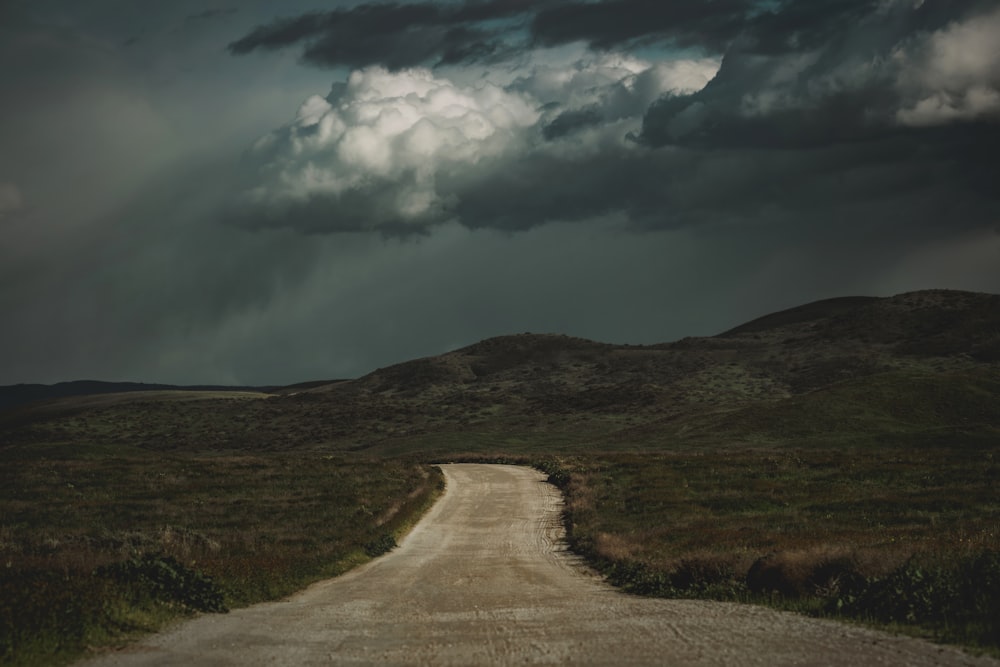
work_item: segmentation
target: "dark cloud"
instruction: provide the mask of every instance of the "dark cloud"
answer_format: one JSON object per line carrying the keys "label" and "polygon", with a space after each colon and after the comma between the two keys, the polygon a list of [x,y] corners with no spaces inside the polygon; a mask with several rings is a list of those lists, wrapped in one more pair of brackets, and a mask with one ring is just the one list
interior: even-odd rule
{"label": "dark cloud", "polygon": [[806,51],[831,40],[846,36],[855,22],[866,19],[879,7],[892,7],[879,0],[786,0],[777,9],[759,13],[745,23],[739,32],[740,41],[739,47],[742,51],[760,54],[771,54]]}
{"label": "dark cloud", "polygon": [[543,137],[547,140],[553,140],[568,135],[579,129],[599,125],[604,119],[601,109],[595,105],[581,109],[572,110],[561,113],[553,120],[542,128]]}
{"label": "dark cloud", "polygon": [[427,2],[406,4],[389,3],[360,5],[355,7],[279,20],[260,26],[247,35],[229,45],[230,52],[237,55],[259,50],[271,50],[302,45],[304,62],[319,66],[334,67],[339,66],[362,67],[373,63],[396,69],[424,64],[451,64],[494,61],[511,55],[516,47],[509,38],[509,29],[496,27],[495,22],[517,18],[534,8],[545,4],[523,0],[491,0],[484,2],[470,2],[454,5]]}
{"label": "dark cloud", "polygon": [[901,34],[924,30],[936,30],[963,13],[988,9],[995,4],[990,0],[927,0],[921,3],[877,0],[784,0],[774,3],[762,3],[758,0],[708,0],[701,2],[683,2],[659,0],[616,0],[593,2],[576,0],[549,5],[538,9],[532,18],[531,33],[535,45],[552,46],[581,41],[596,49],[626,48],[642,44],[665,43],[685,47],[699,47],[714,52],[724,52],[736,41],[744,51],[772,54],[808,50],[817,44],[850,34],[856,23],[876,14],[890,18]]}
{"label": "dark cloud", "polygon": [[301,46],[303,61],[313,65],[362,67],[376,63],[393,69],[412,66],[499,61],[516,55],[529,45],[547,47],[582,42],[599,51],[657,44],[679,47],[693,47],[720,54],[737,44],[741,52],[770,55],[808,51],[816,45],[850,37],[852,45],[862,50],[869,47],[850,33],[856,25],[878,15],[900,36],[939,29],[959,15],[991,8],[993,0],[928,0],[921,2],[870,0],[788,0],[763,4],[758,0],[706,0],[698,3],[661,0],[485,0],[459,3],[366,3],[347,9],[311,13],[262,25],[228,46],[232,54]]}
{"label": "dark cloud", "polygon": [[529,45],[547,47],[582,41],[594,49],[605,50],[651,44],[697,47],[717,54],[725,51],[731,43],[751,28],[757,50],[774,50],[820,38],[872,10],[878,0],[819,0],[815,2],[788,1],[774,11],[763,11],[758,0],[707,0],[703,2],[669,2],[662,0],[614,0],[599,2],[564,0],[470,0],[456,4],[424,2],[404,3],[368,3],[328,12],[315,12],[262,25],[228,46],[232,54],[301,46],[303,60],[311,65],[361,67],[377,63],[395,70],[407,66],[491,62],[511,57]]}
{"label": "dark cloud", "polygon": [[[114,1],[0,4],[0,121],[0,313],[0,383],[94,377],[115,380],[270,383],[347,376],[511,331],[554,331],[618,342],[656,342],[722,330],[768,311],[841,294],[886,294],[931,286],[998,291],[1000,114],[997,1],[935,0],[712,2],[631,1],[336,3],[340,10],[297,16],[313,3],[282,4],[294,18],[270,23],[261,3],[241,8],[238,21],[261,26],[231,47],[233,53],[289,47],[312,64],[359,66],[326,95],[324,74],[279,57],[268,68],[218,51],[229,21],[194,2],[126,10]],[[410,66],[497,61],[518,47],[568,44],[573,48],[526,53],[501,71],[429,70]],[[127,54],[113,46],[132,33],[148,36]],[[41,29],[46,9],[64,3],[49,29]],[[74,16],[87,18],[92,29],[67,29]]]}
{"label": "dark cloud", "polygon": [[[814,238],[831,230],[866,229],[873,235],[891,231],[913,240],[982,227],[1000,218],[1000,202],[986,184],[996,178],[996,168],[982,161],[977,165],[955,160],[959,147],[945,144],[933,152],[912,147],[905,141],[889,138],[882,141],[796,151],[696,150],[606,150],[587,158],[541,154],[515,163],[496,163],[474,171],[457,172],[439,180],[439,187],[455,198],[455,216],[469,226],[517,230],[553,220],[578,221],[601,215],[623,216],[634,229],[677,229],[740,225],[772,236],[777,226],[786,235],[798,234]],[[968,180],[974,172],[978,182]]]}
{"label": "dark cloud", "polygon": [[[971,2],[954,4],[950,15],[936,2],[854,2],[788,3],[772,13],[757,13],[727,51],[719,70],[707,84],[680,88],[655,66],[619,58],[533,73],[486,97],[426,74],[365,71],[352,77],[351,93],[323,101],[323,109],[272,140],[276,155],[260,154],[264,179],[249,188],[243,216],[253,226],[289,226],[313,233],[377,229],[388,234],[426,230],[453,221],[468,227],[525,230],[555,221],[579,221],[603,215],[620,215],[638,229],[674,229],[727,222],[752,225],[795,220],[818,229],[839,219],[878,227],[896,215],[921,234],[950,225],[970,228],[993,223],[1000,210],[989,183],[1000,182],[1000,168],[992,158],[1000,144],[1000,72],[994,37],[1000,32],[1000,11]],[[519,122],[496,127],[491,119],[510,116],[511,105],[521,104]],[[433,147],[415,161],[413,146]],[[461,122],[447,109],[464,109]],[[355,101],[364,114],[351,117]]]}
{"label": "dark cloud", "polygon": [[311,13],[262,25],[228,46],[231,53],[239,55],[261,50],[301,47],[303,60],[312,65],[330,67],[340,66],[361,67],[378,63],[391,69],[430,64],[434,65],[500,61],[521,53],[528,42],[536,46],[555,46],[583,40],[598,50],[665,40],[680,46],[696,46],[720,53],[740,32],[757,11],[754,0],[713,0],[697,3],[664,2],[660,0],[617,0],[610,2],[569,2],[562,0],[471,0],[457,4],[429,3],[367,3],[348,9]]}
{"label": "dark cloud", "polygon": [[1000,114],[1000,103],[987,101],[1000,95],[1000,59],[992,45],[1000,32],[1000,12],[981,12],[982,2],[948,2],[928,0],[922,3],[829,2],[808,6],[791,3],[785,11],[761,18],[727,51],[716,78],[702,90],[686,96],[663,97],[644,116],[641,140],[652,146],[679,145],[704,147],[797,148],[881,139],[892,133],[905,134],[916,146],[925,135],[937,143],[940,133],[914,132],[913,127],[990,120],[975,131],[992,134]]}
{"label": "dark cloud", "polygon": [[682,46],[699,46],[719,52],[740,33],[748,18],[756,9],[757,3],[752,0],[708,0],[701,2],[669,2],[661,0],[613,0],[608,2],[567,2],[541,9],[535,14],[531,26],[532,38],[537,45],[550,46],[583,41],[598,49],[608,49],[641,42],[668,40]]}

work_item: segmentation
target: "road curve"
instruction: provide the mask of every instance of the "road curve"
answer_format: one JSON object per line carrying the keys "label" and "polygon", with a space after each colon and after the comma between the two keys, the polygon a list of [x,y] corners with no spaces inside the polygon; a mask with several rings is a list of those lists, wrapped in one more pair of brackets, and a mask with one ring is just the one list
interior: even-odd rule
{"label": "road curve", "polygon": [[426,665],[553,664],[748,665],[1000,665],[997,661],[969,656],[951,648],[747,605],[638,598],[621,594],[588,572],[563,550],[559,494],[536,470],[512,466],[459,464],[442,466],[448,483],[445,494],[395,551],[337,579],[321,582],[286,600],[238,610],[225,615],[204,615],[128,648],[87,662],[89,666],[389,664]]}

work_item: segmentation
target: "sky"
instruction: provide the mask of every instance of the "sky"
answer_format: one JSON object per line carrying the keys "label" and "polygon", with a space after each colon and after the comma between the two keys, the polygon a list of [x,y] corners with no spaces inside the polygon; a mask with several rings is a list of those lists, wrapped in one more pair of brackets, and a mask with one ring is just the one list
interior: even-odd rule
{"label": "sky", "polygon": [[128,0],[0,0],[0,385],[87,379],[195,384],[267,385],[359,376],[380,367],[510,333],[561,333],[614,343],[648,344],[716,333],[769,312],[836,295],[888,295],[933,287],[1000,293],[1000,0],[286,0],[148,3]]}

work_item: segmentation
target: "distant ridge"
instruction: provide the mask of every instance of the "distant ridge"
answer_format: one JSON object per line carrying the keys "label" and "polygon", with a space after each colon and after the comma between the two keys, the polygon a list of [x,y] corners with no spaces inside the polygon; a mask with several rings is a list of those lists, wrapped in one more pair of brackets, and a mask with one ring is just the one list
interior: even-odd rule
{"label": "distant ridge", "polygon": [[354,381],[304,391],[318,396],[332,391],[345,406],[355,401],[374,405],[374,400],[392,401],[394,410],[407,402],[432,404],[433,415],[460,414],[464,406],[483,405],[488,410],[536,415],[602,411],[665,416],[688,414],[701,410],[727,410],[758,401],[778,401],[837,383],[892,372],[959,372],[993,368],[1000,360],[1000,295],[947,290],[927,290],[886,297],[850,296],[823,300],[766,315],[712,337],[694,337],[652,345],[616,345],[556,334],[519,334],[494,337],[444,354],[412,360],[374,371]]}
{"label": "distant ridge", "polygon": [[466,441],[477,428],[486,442],[517,442],[527,434],[542,434],[579,445],[583,437],[602,447],[614,443],[780,442],[819,442],[835,433],[854,442],[888,441],[904,436],[926,442],[958,438],[995,442],[1000,435],[1000,295],[943,290],[928,290],[881,298],[855,296],[824,300],[766,315],[713,337],[693,337],[652,345],[615,345],[555,334],[518,334],[494,337],[452,351],[385,367],[353,380],[307,382],[280,388],[189,388],[133,383],[68,383],[0,388],[0,400],[52,399],[0,413],[0,447],[61,437],[62,431],[46,431],[45,420],[68,419],[87,410],[102,417],[91,425],[74,421],[72,437],[108,438],[107,421],[121,425],[113,437],[126,438],[134,414],[144,414],[144,447],[285,450],[301,446],[372,451],[407,450],[418,437],[428,447],[447,440]]}
{"label": "distant ridge", "polygon": [[556,334],[520,334],[492,337],[456,350],[380,368],[354,380],[316,380],[280,387],[184,386],[86,381],[0,387],[0,411],[29,403],[101,394],[164,391],[210,392],[248,392],[273,395],[300,402],[328,401],[323,417],[345,432],[369,420],[376,430],[389,428],[379,422],[386,413],[428,414],[440,419],[463,418],[473,404],[485,414],[530,415],[612,412],[663,417],[705,410],[727,410],[755,402],[780,400],[842,382],[890,372],[995,371],[1000,363],[1000,295],[949,290],[925,290],[888,297],[850,296],[822,300],[765,315],[712,337],[695,337],[651,345],[616,345]]}
{"label": "distant ridge", "polygon": [[218,385],[204,385],[182,386],[128,382],[110,382],[87,380],[59,382],[51,385],[41,384],[21,384],[0,386],[0,410],[34,402],[79,396],[118,393],[152,391],[243,391],[269,393],[276,387],[238,387]]}

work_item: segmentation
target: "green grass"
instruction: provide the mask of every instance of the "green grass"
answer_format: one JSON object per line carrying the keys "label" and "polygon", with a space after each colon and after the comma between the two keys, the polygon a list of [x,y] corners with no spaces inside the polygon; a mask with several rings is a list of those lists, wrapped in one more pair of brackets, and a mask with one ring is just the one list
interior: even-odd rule
{"label": "green grass", "polygon": [[169,456],[146,453],[115,456],[102,449],[79,448],[70,453],[57,447],[39,447],[35,452],[23,449],[0,469],[0,660],[13,664],[49,664],[74,658],[88,647],[114,645],[180,616],[215,608],[204,601],[218,598],[224,606],[234,607],[284,596],[318,579],[333,576],[369,558],[365,546],[396,538],[432,501],[444,484],[437,469],[388,459],[347,458],[311,452],[253,455]]}

